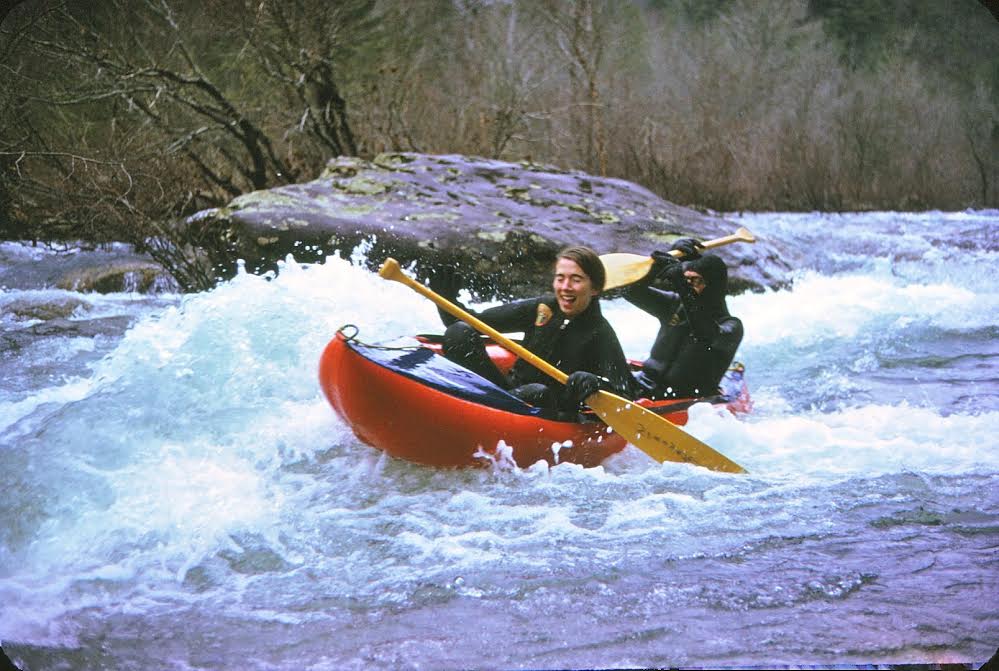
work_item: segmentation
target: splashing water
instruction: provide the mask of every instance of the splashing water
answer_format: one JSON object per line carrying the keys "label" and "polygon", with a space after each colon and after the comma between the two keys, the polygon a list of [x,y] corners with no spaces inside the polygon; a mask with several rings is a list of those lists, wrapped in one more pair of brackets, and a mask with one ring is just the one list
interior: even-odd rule
{"label": "splashing water", "polygon": [[[687,431],[747,468],[749,475],[728,475],[680,464],[657,465],[632,447],[589,470],[570,464],[514,468],[507,444],[494,451],[495,467],[468,471],[437,471],[390,459],[358,441],[324,402],[316,378],[318,356],[339,325],[353,323],[368,343],[441,329],[435,307],[409,290],[335,258],[309,267],[288,259],[274,276],[242,274],[210,292],[189,296],[87,295],[40,288],[0,290],[5,309],[0,399],[0,515],[0,634],[6,652],[25,668],[123,669],[564,668],[742,665],[984,662],[994,651],[999,625],[999,447],[999,294],[995,278],[999,212],[841,215],[744,215],[736,223],[778,243],[798,272],[792,289],[731,297],[728,306],[744,321],[747,334],[740,352],[755,401],[755,413],[742,418],[694,405]],[[628,355],[642,359],[655,333],[655,322],[621,300],[604,303]],[[58,327],[22,307],[72,303]]]}

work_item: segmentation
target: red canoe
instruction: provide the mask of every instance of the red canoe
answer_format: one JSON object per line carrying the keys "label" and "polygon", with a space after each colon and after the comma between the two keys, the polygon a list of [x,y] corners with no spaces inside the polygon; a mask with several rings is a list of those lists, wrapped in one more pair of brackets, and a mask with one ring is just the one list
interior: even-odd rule
{"label": "red canoe", "polygon": [[[564,461],[592,467],[625,447],[626,441],[594,417],[592,421],[568,422],[540,417],[540,411],[477,375],[437,354],[439,347],[424,337],[421,345],[399,348],[368,345],[345,333],[354,327],[342,327],[320,356],[319,382],[332,407],[360,440],[395,457],[422,464],[439,467],[480,466],[510,458],[522,468],[543,460],[553,465]],[[744,384],[735,399],[678,399],[641,403],[678,425],[686,424],[688,407],[699,400],[725,404],[734,412],[746,412],[751,405]],[[497,345],[489,345],[490,355],[502,369],[509,370],[516,357]]]}

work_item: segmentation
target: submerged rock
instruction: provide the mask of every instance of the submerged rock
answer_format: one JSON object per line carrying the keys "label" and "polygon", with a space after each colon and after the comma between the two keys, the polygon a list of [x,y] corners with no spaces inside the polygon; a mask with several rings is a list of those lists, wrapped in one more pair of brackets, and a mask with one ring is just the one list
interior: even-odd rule
{"label": "submerged rock", "polygon": [[[227,277],[235,273],[240,258],[252,272],[271,270],[290,253],[299,261],[320,260],[336,252],[348,259],[359,251],[372,271],[389,255],[404,264],[415,261],[417,274],[422,280],[438,265],[456,266],[467,279],[469,287],[479,297],[532,295],[547,289],[554,255],[565,245],[584,244],[602,253],[625,252],[644,254],[667,247],[678,237],[716,238],[732,233],[738,226],[719,217],[671,204],[635,183],[525,162],[517,163],[454,155],[436,156],[411,153],[383,154],[370,161],[345,156],[331,161],[317,180],[244,194],[225,207],[201,212],[188,220],[200,239],[213,238],[217,244],[211,259],[216,271]],[[786,284],[789,269],[772,243],[763,240],[753,245],[737,243],[717,251],[729,264],[732,293]]]}
{"label": "submerged rock", "polygon": [[113,293],[122,292],[152,293],[173,292],[177,291],[177,284],[164,269],[154,262],[130,261],[113,262],[108,265],[79,268],[68,272],[59,279],[57,286],[62,289],[81,292]]}
{"label": "submerged rock", "polygon": [[20,299],[14,300],[0,304],[0,309],[16,321],[45,321],[68,318],[78,311],[85,311],[88,306],[86,302],[78,298],[70,296],[54,296],[45,300],[39,301]]}
{"label": "submerged rock", "polygon": [[180,288],[170,273],[145,254],[138,252],[129,244],[117,243],[95,246],[83,242],[40,244],[12,241],[0,243],[0,287],[10,289],[42,289],[55,288],[84,293],[108,293],[129,292],[146,293],[177,292]]}

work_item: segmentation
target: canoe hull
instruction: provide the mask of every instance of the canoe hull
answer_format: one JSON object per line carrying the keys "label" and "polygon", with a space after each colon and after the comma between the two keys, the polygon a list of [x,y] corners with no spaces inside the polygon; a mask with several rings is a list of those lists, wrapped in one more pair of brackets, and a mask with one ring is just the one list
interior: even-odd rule
{"label": "canoe hull", "polygon": [[[487,465],[509,459],[522,468],[542,460],[550,464],[569,462],[589,467],[597,465],[626,446],[626,440],[601,422],[564,422],[494,407],[435,388],[415,375],[408,376],[365,355],[365,346],[353,341],[341,331],[326,347],[320,359],[319,376],[321,388],[335,411],[361,441],[394,457],[433,467],[455,468]],[[695,400],[669,401],[654,409],[678,426],[687,422],[687,409]],[[445,359],[429,352],[420,352],[433,363],[453,365]],[[509,397],[511,403],[521,403],[497,388],[495,392]],[[507,367],[508,361],[498,361],[500,367]]]}
{"label": "canoe hull", "polygon": [[[396,373],[364,357],[352,348],[343,334],[338,334],[324,350],[320,362],[320,383],[327,398],[336,412],[360,440],[395,457],[434,467],[462,467],[486,465],[504,457],[502,444],[512,449],[510,456],[518,466],[525,467],[542,460],[552,463],[569,462],[592,466],[625,447],[626,441],[601,423],[582,423],[562,422],[500,410],[453,396]],[[562,446],[571,440],[571,447]]]}

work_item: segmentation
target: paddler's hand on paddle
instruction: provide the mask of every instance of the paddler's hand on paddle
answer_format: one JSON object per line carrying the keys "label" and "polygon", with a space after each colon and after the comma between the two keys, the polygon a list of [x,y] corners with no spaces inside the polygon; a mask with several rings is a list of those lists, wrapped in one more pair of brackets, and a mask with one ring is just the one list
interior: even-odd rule
{"label": "paddler's hand on paddle", "polygon": [[[648,280],[665,279],[666,273],[680,265],[680,259],[687,261],[701,258],[700,250],[703,249],[701,242],[693,238],[680,238],[674,242],[668,252],[656,251],[651,253],[653,263],[647,276]],[[679,258],[671,252],[680,252]]]}
{"label": "paddler's hand on paddle", "polygon": [[685,264],[674,259],[674,263],[665,267],[660,277],[665,284],[672,286],[673,290],[683,296],[687,293],[688,289],[685,274]]}
{"label": "paddler's hand on paddle", "polygon": [[[650,280],[663,279],[670,270],[680,265],[680,258],[684,261],[695,260],[701,258],[700,250],[703,249],[701,242],[693,238],[680,238],[674,242],[668,252],[656,251],[651,253],[653,263],[647,276]],[[679,257],[674,252],[679,252]]]}
{"label": "paddler's hand on paddle", "polygon": [[601,378],[595,374],[585,371],[576,371],[568,376],[566,383],[565,398],[574,408],[585,402],[585,399],[594,394],[601,389]]}
{"label": "paddler's hand on paddle", "polygon": [[701,241],[693,238],[681,238],[674,241],[669,251],[679,251],[682,255],[682,260],[687,261],[699,259],[701,256],[701,251],[704,247]]}
{"label": "paddler's hand on paddle", "polygon": [[653,262],[648,274],[644,279],[648,282],[654,281],[662,277],[669,268],[680,264],[680,262],[674,257],[665,252],[657,251],[652,251],[651,255]]}

